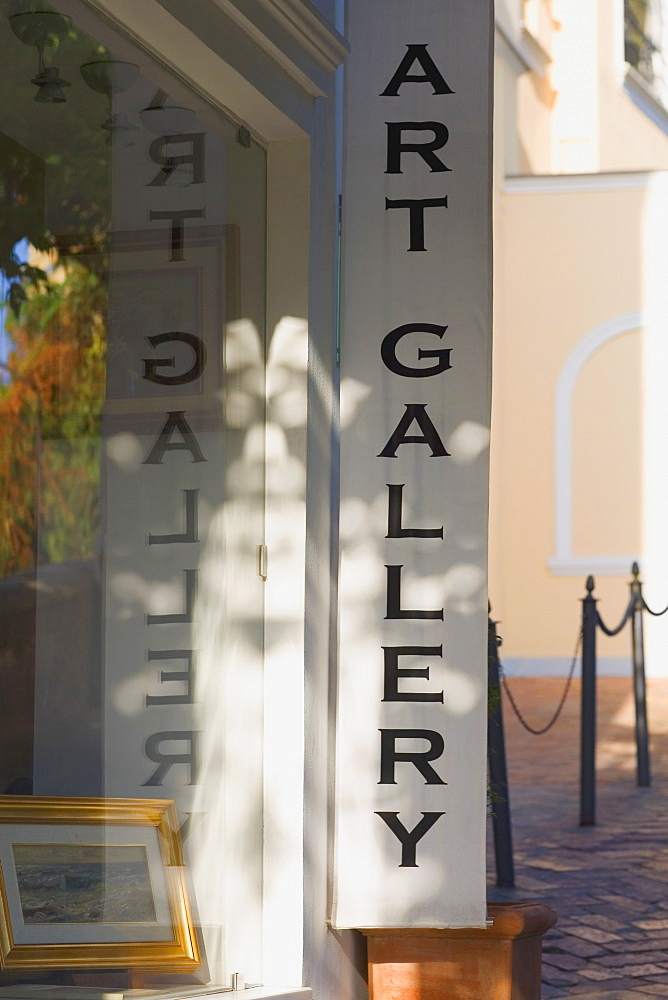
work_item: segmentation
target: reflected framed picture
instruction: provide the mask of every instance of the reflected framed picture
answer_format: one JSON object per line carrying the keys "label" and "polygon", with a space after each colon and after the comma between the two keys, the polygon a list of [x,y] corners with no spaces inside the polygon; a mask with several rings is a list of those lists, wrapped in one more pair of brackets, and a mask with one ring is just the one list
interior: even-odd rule
{"label": "reflected framed picture", "polygon": [[171,800],[68,798],[25,796],[0,796],[0,968],[8,970],[71,968],[127,968],[149,971],[193,971],[200,963],[198,944],[191,914],[176,810]]}
{"label": "reflected framed picture", "polygon": [[[114,233],[108,245],[96,246],[94,238],[81,235],[82,247],[72,259],[98,273],[104,251],[106,282],[104,338],[106,354],[104,393],[105,416],[121,428],[128,418],[164,411],[166,398],[172,406],[203,413],[219,409],[224,367],[223,354],[227,327],[240,318],[240,230],[237,224],[189,226],[187,233],[187,254],[170,258],[169,227],[162,228]],[[62,257],[68,259],[67,240],[58,247]]]}

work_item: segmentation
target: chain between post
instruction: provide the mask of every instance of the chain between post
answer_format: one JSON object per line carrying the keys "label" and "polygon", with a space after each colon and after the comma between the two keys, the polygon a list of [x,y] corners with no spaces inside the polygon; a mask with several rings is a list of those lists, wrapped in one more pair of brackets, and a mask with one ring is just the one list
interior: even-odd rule
{"label": "chain between post", "polygon": [[566,683],[557,708],[549,722],[541,728],[535,728],[529,724],[523,716],[516,702],[499,658],[499,672],[502,684],[511,706],[521,725],[530,733],[534,735],[542,735],[551,729],[557,721],[563,709],[572,681],[582,641],[582,628],[580,628],[575,649]]}
{"label": "chain between post", "polygon": [[599,612],[596,611],[597,624],[605,634],[611,637],[616,635],[620,632],[632,615],[636,605],[636,595],[632,594],[631,598],[620,623],[616,628],[612,629],[608,628],[603,621]]}
{"label": "chain between post", "polygon": [[661,611],[653,611],[647,604],[643,596],[642,599],[642,605],[643,609],[647,611],[651,615],[656,617],[660,617],[668,612],[668,606]]}

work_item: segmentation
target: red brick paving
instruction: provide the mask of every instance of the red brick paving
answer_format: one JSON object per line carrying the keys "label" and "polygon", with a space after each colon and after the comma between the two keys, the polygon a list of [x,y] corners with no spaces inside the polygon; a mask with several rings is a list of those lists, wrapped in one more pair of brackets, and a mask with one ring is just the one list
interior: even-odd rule
{"label": "red brick paving", "polygon": [[[637,1000],[668,996],[668,679],[648,680],[648,705],[651,740],[652,787],[639,789],[636,784],[634,726],[631,678],[598,678],[597,789],[597,826],[579,827],[579,683],[575,680],[558,723],[546,734],[534,737],[521,727],[504,697],[504,711],[516,882],[514,890],[496,887],[490,823],[488,867],[491,899],[534,900],[553,906],[560,918],[556,926],[544,937],[543,1000],[576,997],[583,1000]],[[520,708],[535,728],[547,722],[558,702],[565,679],[510,678],[510,683]]]}

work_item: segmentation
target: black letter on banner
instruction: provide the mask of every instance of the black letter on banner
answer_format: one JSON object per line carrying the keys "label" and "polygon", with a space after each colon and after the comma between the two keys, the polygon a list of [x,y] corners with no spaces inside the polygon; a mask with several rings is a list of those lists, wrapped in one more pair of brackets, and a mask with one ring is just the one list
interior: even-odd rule
{"label": "black letter on banner", "polygon": [[[396,784],[395,775],[395,762],[407,762],[413,764],[423,776],[427,785],[447,785],[440,777],[429,762],[439,758],[444,753],[444,740],[440,733],[430,730],[414,729],[381,729],[381,776],[379,784]],[[425,751],[403,752],[397,752],[395,748],[395,740],[404,739],[426,739],[430,745],[430,749]]]}
{"label": "black letter on banner", "polygon": [[[149,155],[154,162],[162,165],[162,169],[158,173],[146,186],[164,186],[171,175],[178,167],[184,164],[192,164],[192,177],[191,184],[197,184],[204,183],[205,177],[204,163],[205,163],[204,153],[205,133],[186,133],[182,134],[161,136],[152,141],[149,147]],[[165,153],[165,147],[181,143],[191,143],[192,149],[191,154],[174,155]]]}
{"label": "black letter on banner", "polygon": [[416,847],[418,843],[441,816],[445,815],[445,812],[423,812],[421,819],[412,831],[408,831],[398,818],[399,812],[380,812],[375,812],[386,824],[401,843],[402,850],[400,867],[418,867],[416,859]]}
{"label": "black letter on banner", "polygon": [[197,507],[199,489],[183,490],[185,505],[185,529],[184,533],[159,535],[148,533],[148,544],[168,544],[198,542],[198,511]]}
{"label": "black letter on banner", "polygon": [[409,229],[410,243],[408,251],[425,251],[424,214],[426,208],[437,207],[448,207],[447,195],[443,198],[423,199],[405,199],[395,200],[385,199],[385,210],[404,208],[409,208]]}
{"label": "black letter on banner", "polygon": [[443,620],[444,616],[444,610],[401,610],[401,575],[402,565],[386,565],[387,573],[387,612],[385,620],[408,619],[425,619],[430,620],[434,619]]}
{"label": "black letter on banner", "polygon": [[185,682],[186,690],[181,694],[175,694],[155,696],[146,694],[145,706],[173,704],[193,704],[192,689],[192,670],[193,650],[148,650],[148,661],[184,659],[187,663],[187,669],[182,671],[160,671],[160,683],[175,682]]}
{"label": "black letter on banner", "polygon": [[[198,759],[197,754],[197,743],[198,731],[162,731],[150,735],[145,742],[144,751],[149,760],[153,761],[159,765],[143,786],[159,786],[163,784],[163,780],[171,768],[178,764],[187,765],[189,770],[189,785],[197,784]],[[185,753],[164,753],[159,748],[163,743],[172,741],[185,741],[189,743],[190,749]]]}
{"label": "black letter on banner", "polygon": [[[185,417],[185,411],[172,411],[167,413],[167,418],[152,449],[143,464],[162,464],[163,457],[166,452],[172,450],[185,450],[191,453],[193,463],[208,461],[203,455],[196,438]],[[172,442],[171,438],[175,431],[179,432],[183,440]]]}
{"label": "black letter on banner", "polygon": [[[399,88],[406,82],[422,83],[427,82],[432,84],[434,95],[452,94],[454,92],[448,85],[427,50],[427,44],[407,44],[407,50],[390,82],[380,96],[399,96]],[[417,61],[423,70],[424,74],[409,74],[408,70]]]}
{"label": "black letter on banner", "polygon": [[[426,444],[430,446],[432,453],[432,457],[450,457],[446,450],[434,426],[426,412],[426,404],[405,404],[406,408],[405,412],[384,448],[377,457],[389,457],[396,458],[396,452],[399,446],[405,443]],[[410,435],[406,433],[414,419],[422,431],[422,435]]]}
{"label": "black letter on banner", "polygon": [[408,528],[402,528],[402,497],[404,484],[387,484],[389,491],[388,516],[388,529],[387,538],[417,537],[425,538],[430,537],[437,537],[443,539],[443,527],[430,529]]}
{"label": "black letter on banner", "polygon": [[[452,170],[436,155],[435,150],[440,149],[445,146],[448,141],[449,135],[448,129],[443,123],[432,121],[428,122],[386,122],[388,130],[387,147],[387,166],[386,173],[391,174],[402,173],[401,164],[402,153],[409,152],[417,153],[430,168],[431,172],[442,172]],[[424,143],[402,143],[402,135],[403,131],[432,131],[435,138]]]}
{"label": "black letter on banner", "polygon": [[149,221],[167,219],[171,220],[170,235],[171,248],[169,261],[181,261],[184,259],[183,246],[184,220],[202,218],[206,217],[204,208],[191,210],[149,211]]}
{"label": "black letter on banner", "polygon": [[163,385],[179,385],[188,383],[200,377],[206,365],[207,355],[205,344],[199,337],[185,332],[168,332],[151,336],[146,338],[153,347],[172,342],[180,342],[189,346],[194,351],[194,359],[190,368],[184,373],[177,375],[156,374],[156,368],[175,368],[175,356],[161,359],[142,359],[144,367],[143,378],[155,383]]}
{"label": "black letter on banner", "polygon": [[427,350],[418,348],[418,360],[429,358],[438,358],[437,362],[429,367],[416,368],[407,366],[398,361],[396,354],[396,348],[400,340],[406,335],[416,332],[423,332],[434,335],[441,339],[449,327],[426,323],[410,323],[398,327],[389,332],[384,338],[381,345],[381,357],[386,367],[394,373],[406,377],[429,377],[437,375],[451,368],[450,358],[452,349]]}
{"label": "black letter on banner", "polygon": [[399,667],[399,656],[431,656],[442,657],[442,645],[436,647],[414,646],[382,647],[384,651],[384,702],[435,702],[444,703],[444,692],[399,692],[398,687],[399,678],[418,678],[429,679],[429,666],[421,668],[413,667],[403,668]]}
{"label": "black letter on banner", "polygon": [[197,585],[197,569],[184,569],[185,583],[185,612],[172,614],[147,614],[147,625],[162,624],[170,624],[193,623],[193,611],[196,597]]}

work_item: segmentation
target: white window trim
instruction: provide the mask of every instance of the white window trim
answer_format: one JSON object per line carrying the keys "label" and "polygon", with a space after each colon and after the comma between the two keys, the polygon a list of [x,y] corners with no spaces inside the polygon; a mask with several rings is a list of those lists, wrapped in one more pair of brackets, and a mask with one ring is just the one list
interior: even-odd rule
{"label": "white window trim", "polygon": [[511,195],[551,193],[566,193],[604,191],[641,190],[645,189],[650,185],[651,175],[646,171],[626,171],[622,172],[611,172],[576,174],[518,175],[506,175],[503,184],[503,193]]}
{"label": "white window trim", "polygon": [[278,989],[266,987],[253,987],[239,990],[226,989],[205,991],[195,990],[191,995],[182,995],[180,1000],[215,1000],[215,998],[223,998],[227,1000],[241,996],[246,1000],[312,1000],[312,989],[304,987]]}
{"label": "white window trim", "polygon": [[651,121],[665,133],[668,134],[668,111],[654,90],[641,75],[630,64],[625,64],[626,72],[623,87],[624,92],[630,97],[640,110],[644,112]]}
{"label": "white window trim", "polygon": [[588,360],[602,347],[610,341],[626,333],[641,329],[645,325],[641,312],[632,312],[614,317],[589,332],[570,353],[560,372],[555,396],[554,483],[554,509],[555,555],[546,563],[553,575],[579,575],[584,572],[605,575],[628,574],[633,561],[643,561],[638,554],[624,556],[574,556],[572,551],[573,537],[573,483],[572,479],[573,439],[572,407],[574,389],[581,371]]}

